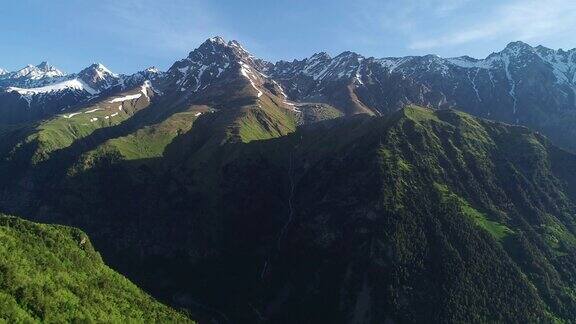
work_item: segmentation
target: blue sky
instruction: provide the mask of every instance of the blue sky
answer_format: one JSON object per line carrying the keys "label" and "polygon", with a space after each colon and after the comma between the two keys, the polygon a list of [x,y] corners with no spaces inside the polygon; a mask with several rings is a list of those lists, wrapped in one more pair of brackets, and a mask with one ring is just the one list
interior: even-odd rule
{"label": "blue sky", "polygon": [[130,73],[154,65],[165,70],[176,60],[184,57],[204,40],[215,35],[238,40],[255,55],[272,61],[306,57],[316,52],[325,51],[333,55],[348,50],[375,57],[432,54],[447,56],[469,55],[482,58],[494,51],[501,50],[509,41],[522,40],[534,45],[568,49],[576,47],[576,1],[572,0],[360,0],[353,1],[333,0],[257,0],[253,1],[223,0],[102,0],[95,1],[74,0],[4,0],[0,6],[0,66],[11,71],[28,64],[46,60],[67,72],[75,72],[93,62],[102,62],[115,72]]}

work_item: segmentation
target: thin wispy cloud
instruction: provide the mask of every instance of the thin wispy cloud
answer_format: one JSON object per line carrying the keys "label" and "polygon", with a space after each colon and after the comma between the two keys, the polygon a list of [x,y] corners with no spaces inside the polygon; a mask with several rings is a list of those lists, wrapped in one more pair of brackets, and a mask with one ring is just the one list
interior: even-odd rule
{"label": "thin wispy cloud", "polygon": [[531,41],[537,41],[549,37],[556,37],[560,35],[571,36],[576,26],[576,2],[569,0],[527,1],[523,0],[509,3],[495,5],[487,16],[481,15],[477,17],[475,21],[467,21],[465,25],[455,24],[453,29],[439,35],[427,35],[423,37],[418,37],[409,44],[409,48],[417,50],[424,49],[432,49],[463,44],[478,41],[483,41],[499,39]]}
{"label": "thin wispy cloud", "polygon": [[[576,0],[359,0],[355,1],[331,0],[306,1],[302,0],[257,0],[246,2],[223,0],[104,0],[87,2],[80,0],[58,1],[29,0],[25,1],[7,1],[2,7],[0,26],[3,31],[2,45],[5,54],[0,56],[0,66],[11,69],[47,59],[69,71],[81,69],[93,61],[103,62],[117,72],[133,72],[151,65],[166,68],[195,48],[204,40],[215,35],[238,40],[255,55],[271,61],[303,58],[323,50],[335,55],[348,50],[374,57],[434,54],[445,56],[469,55],[479,57],[501,49],[510,41],[523,40],[535,45],[540,44],[553,48],[576,47],[573,34],[576,29]],[[22,11],[29,19],[20,19]],[[45,12],[58,12],[57,16]]]}
{"label": "thin wispy cloud", "polygon": [[[378,49],[387,44],[392,48],[396,48],[396,55],[409,54],[398,50],[399,47],[408,48],[408,42],[435,29],[449,17],[460,14],[473,1],[469,0],[406,0],[398,1],[360,0],[351,5],[351,9],[346,20],[353,26],[342,33],[346,36],[341,37],[353,45],[359,42],[364,45]],[[386,55],[387,53],[376,54],[374,55]]]}
{"label": "thin wispy cloud", "polygon": [[225,25],[222,20],[218,18],[217,14],[211,10],[206,2],[197,0],[179,0],[162,2],[151,0],[128,0],[124,1],[104,1],[101,14],[108,20],[116,21],[116,24],[105,26],[105,30],[116,37],[123,37],[134,46],[152,49],[157,52],[180,52],[189,50],[202,41],[206,39],[207,35],[226,34]]}
{"label": "thin wispy cloud", "polygon": [[435,16],[443,17],[452,14],[456,10],[461,8],[471,1],[469,0],[438,0],[434,1],[431,1],[430,5]]}

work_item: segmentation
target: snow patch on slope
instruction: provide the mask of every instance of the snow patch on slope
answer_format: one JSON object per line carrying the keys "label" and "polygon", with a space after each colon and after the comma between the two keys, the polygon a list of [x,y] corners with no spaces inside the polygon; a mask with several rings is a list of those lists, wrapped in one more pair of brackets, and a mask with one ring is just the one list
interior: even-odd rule
{"label": "snow patch on slope", "polygon": [[24,96],[33,96],[33,95],[49,93],[72,89],[78,90],[82,90],[86,91],[92,95],[99,93],[87,85],[82,81],[78,79],[72,79],[42,87],[34,88],[26,88],[10,87],[5,90],[8,92],[17,92]]}
{"label": "snow patch on slope", "polygon": [[477,67],[476,72],[473,78],[470,77],[470,71],[471,70],[467,71],[467,77],[471,84],[474,91],[479,102],[482,102],[482,100],[479,94],[479,91],[475,82],[477,77],[480,70],[480,68],[478,68]]}
{"label": "snow patch on slope", "polygon": [[124,102],[124,101],[133,100],[140,98],[142,95],[142,93],[136,93],[138,94],[128,95],[123,97],[117,98],[112,99],[114,100],[109,101],[109,103]]}
{"label": "snow patch on slope", "polygon": [[510,89],[509,93],[513,100],[513,113],[515,116],[517,109],[516,86],[516,84],[512,77],[510,69],[510,57],[507,55],[502,55],[502,61],[504,65],[504,68],[507,79],[510,85]]}
{"label": "snow patch on slope", "polygon": [[147,90],[152,87],[150,81],[145,81],[141,87],[140,92],[136,94],[128,95],[110,100],[109,103],[114,103],[121,102],[138,99],[143,95],[147,98],[149,98],[148,95]]}
{"label": "snow patch on slope", "polygon": [[575,51],[567,52],[560,52],[555,50],[551,50],[546,53],[536,52],[540,57],[544,61],[549,64],[555,77],[556,77],[557,83],[564,83],[573,84],[576,80],[576,58]]}
{"label": "snow patch on slope", "polygon": [[255,83],[252,79],[253,76],[254,78],[254,74],[251,72],[250,67],[249,65],[243,62],[239,62],[239,63],[241,66],[241,73],[244,77],[248,79],[251,84],[251,85],[257,92],[257,97],[261,97],[263,93],[258,88]]}
{"label": "snow patch on slope", "polygon": [[383,67],[388,69],[390,73],[392,73],[401,66],[405,63],[411,60],[411,57],[407,57],[403,58],[387,58],[379,59],[377,62]]}
{"label": "snow patch on slope", "polygon": [[449,64],[460,67],[470,69],[474,68],[481,69],[489,69],[493,68],[494,59],[490,58],[482,60],[477,60],[466,57],[457,57],[455,58],[451,58],[445,59]]}

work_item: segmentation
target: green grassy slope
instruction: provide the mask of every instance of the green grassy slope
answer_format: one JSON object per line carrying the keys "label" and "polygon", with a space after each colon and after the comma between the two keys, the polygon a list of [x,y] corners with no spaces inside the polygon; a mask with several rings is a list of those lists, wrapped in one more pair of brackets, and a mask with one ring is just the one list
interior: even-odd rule
{"label": "green grassy slope", "polygon": [[226,131],[221,143],[238,142],[247,143],[252,141],[263,140],[279,137],[295,131],[296,127],[296,115],[292,112],[278,105],[278,103],[268,96],[262,96],[256,103],[243,106],[239,109],[232,111],[224,111],[221,113],[229,115],[223,119],[224,123],[216,125]]}
{"label": "green grassy slope", "polygon": [[[189,228],[213,229],[217,238],[210,256],[191,267],[201,275],[214,263],[227,270],[204,275],[214,295],[210,301],[218,308],[246,322],[257,319],[253,306],[270,321],[339,321],[352,318],[362,318],[371,323],[389,319],[401,322],[486,322],[570,320],[576,313],[576,302],[573,270],[576,264],[573,242],[575,209],[564,183],[571,179],[558,176],[556,151],[546,139],[526,129],[482,120],[454,111],[437,111],[416,107],[408,107],[385,118],[358,117],[329,122],[276,139],[223,146],[212,155],[218,163],[180,165],[171,181],[171,187],[183,189],[172,191],[169,198],[184,209],[176,218],[186,218],[197,223]],[[208,205],[206,192],[217,201]],[[187,160],[193,161],[198,157],[193,150]],[[236,283],[230,277],[243,279]],[[187,151],[173,150],[184,155]]]}
{"label": "green grassy slope", "polygon": [[73,174],[78,169],[87,169],[91,168],[101,160],[107,158],[119,161],[153,161],[157,158],[161,158],[167,145],[173,141],[175,137],[190,130],[196,119],[202,114],[210,113],[205,110],[192,109],[187,111],[178,112],[159,122],[141,127],[126,135],[112,138],[104,142],[93,149],[81,155],[75,163],[73,170]]}
{"label": "green grassy slope", "polygon": [[[35,164],[49,159],[51,154],[55,151],[69,147],[75,142],[92,134],[97,130],[118,125],[129,119],[137,112],[149,106],[151,102],[150,98],[153,94],[151,90],[147,90],[146,96],[139,87],[133,90],[127,91],[91,104],[78,111],[55,116],[50,119],[38,123],[15,126],[2,126],[0,130],[0,139],[4,142],[8,142],[10,146],[5,148],[0,147],[1,153],[6,157],[13,159],[21,158]],[[114,101],[132,95],[140,95],[140,97],[122,101]],[[14,143],[15,139],[19,142]]]}
{"label": "green grassy slope", "polygon": [[296,131],[297,117],[295,113],[279,106],[273,101],[263,96],[260,102],[244,105],[235,109],[225,109],[202,116],[190,131],[175,138],[173,142],[166,147],[165,162],[170,165],[184,161],[189,157],[194,157],[186,163],[197,164],[214,163],[221,155],[216,152],[223,147],[229,148],[240,144],[244,144],[257,141],[268,140],[284,136]]}
{"label": "green grassy slope", "polygon": [[125,278],[105,265],[85,234],[79,230],[62,226],[37,224],[13,217],[0,215],[0,281],[0,320],[11,322],[70,322],[74,321],[91,322],[192,322],[183,315],[157,302]]}
{"label": "green grassy slope", "polygon": [[[576,318],[576,227],[574,202],[576,198],[576,157],[551,145],[547,139],[522,127],[494,123],[451,110],[436,111],[412,106],[384,117],[357,116],[326,121],[295,130],[297,118],[264,98],[258,102],[199,116],[188,131],[176,136],[161,154],[159,149],[140,148],[157,142],[146,135],[109,140],[106,144],[118,159],[105,159],[64,178],[36,184],[30,214],[42,216],[48,210],[52,220],[84,228],[114,266],[154,294],[205,318],[227,318],[234,322],[344,322],[348,321],[383,322],[548,322]],[[153,156],[156,168],[142,167]]]}
{"label": "green grassy slope", "polygon": [[160,123],[142,128],[129,135],[109,140],[104,146],[112,146],[116,148],[126,160],[132,160],[159,157],[161,157],[166,146],[179,134],[187,131],[191,128],[194,121],[198,116],[196,111],[180,112],[172,115],[168,118]]}
{"label": "green grassy slope", "polygon": [[447,187],[442,185],[437,184],[436,188],[441,196],[441,204],[448,208],[455,208],[464,216],[469,218],[476,225],[490,233],[496,240],[501,241],[515,233],[509,228],[507,226],[495,221],[488,220],[484,214],[471,207],[469,203],[454,193],[451,193]]}

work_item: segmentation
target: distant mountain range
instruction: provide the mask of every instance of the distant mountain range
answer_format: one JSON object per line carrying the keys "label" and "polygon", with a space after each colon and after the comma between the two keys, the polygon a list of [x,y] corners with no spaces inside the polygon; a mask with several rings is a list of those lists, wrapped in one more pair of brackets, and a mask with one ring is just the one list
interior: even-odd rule
{"label": "distant mountain range", "polygon": [[0,88],[4,89],[0,94],[0,104],[2,112],[0,117],[0,121],[11,124],[44,119],[63,112],[72,111],[79,106],[101,96],[105,96],[138,86],[148,79],[154,80],[160,72],[154,68],[149,68],[141,72],[128,76],[114,74],[102,64],[95,63],[75,74],[67,75],[45,61],[36,66],[30,65],[18,71],[5,73],[0,75]]}
{"label": "distant mountain range", "polygon": [[[256,58],[237,42],[213,37],[163,72],[152,68],[132,75],[116,75],[98,63],[76,74],[64,75],[47,64],[3,74],[0,101],[0,211],[38,222],[75,226],[83,231],[62,239],[62,253],[79,256],[78,274],[93,266],[99,277],[119,278],[99,262],[82,263],[87,252],[76,245],[86,232],[106,263],[150,294],[202,323],[239,323],[570,322],[576,315],[576,162],[574,128],[574,50],[567,52],[515,43],[481,61],[467,57],[446,59],[433,56],[376,59],[346,52],[332,58],[323,52],[302,60],[272,63]],[[71,300],[84,300],[95,311],[139,304],[122,319],[178,318],[182,316],[154,302],[138,303],[141,292],[133,288],[131,295],[111,294],[131,284],[112,285],[104,280],[102,293],[110,293],[110,302],[103,303],[74,289],[67,293]],[[49,320],[48,313],[34,313],[35,308],[54,309],[34,288],[6,284],[2,280],[21,268],[0,264],[0,305],[3,294],[24,304],[10,304],[36,320]],[[0,216],[0,235],[4,223],[19,224],[20,231],[4,230],[20,238],[17,251],[25,251],[27,239],[43,245],[30,231],[40,225]],[[71,280],[70,287],[92,287],[91,275]],[[72,320],[84,314],[71,305],[59,317]],[[46,274],[62,267],[52,261]],[[50,288],[69,283],[52,280]],[[61,230],[44,229],[56,236]]]}
{"label": "distant mountain range", "polygon": [[510,43],[505,49],[480,60],[469,57],[443,58],[434,55],[393,58],[367,58],[353,52],[345,52],[333,58],[325,53],[319,53],[303,60],[283,61],[272,63],[256,58],[235,41],[226,42],[218,36],[208,40],[186,58],[176,62],[166,73],[150,68],[132,75],[116,75],[100,64],[94,64],[76,74],[66,75],[46,62],[0,75],[0,87],[4,88],[0,97],[0,122],[15,123],[46,118],[59,113],[74,110],[93,99],[136,87],[147,79],[161,92],[171,93],[174,103],[199,102],[227,87],[232,78],[242,77],[249,80],[255,93],[269,93],[283,98],[288,105],[311,103],[329,105],[345,115],[364,113],[379,115],[399,109],[407,104],[416,104],[433,108],[454,108],[468,112],[480,117],[527,126],[546,134],[558,144],[570,149],[576,149],[574,129],[571,125],[576,121],[576,49],[568,51],[549,49],[541,46],[533,47],[521,42]]}

